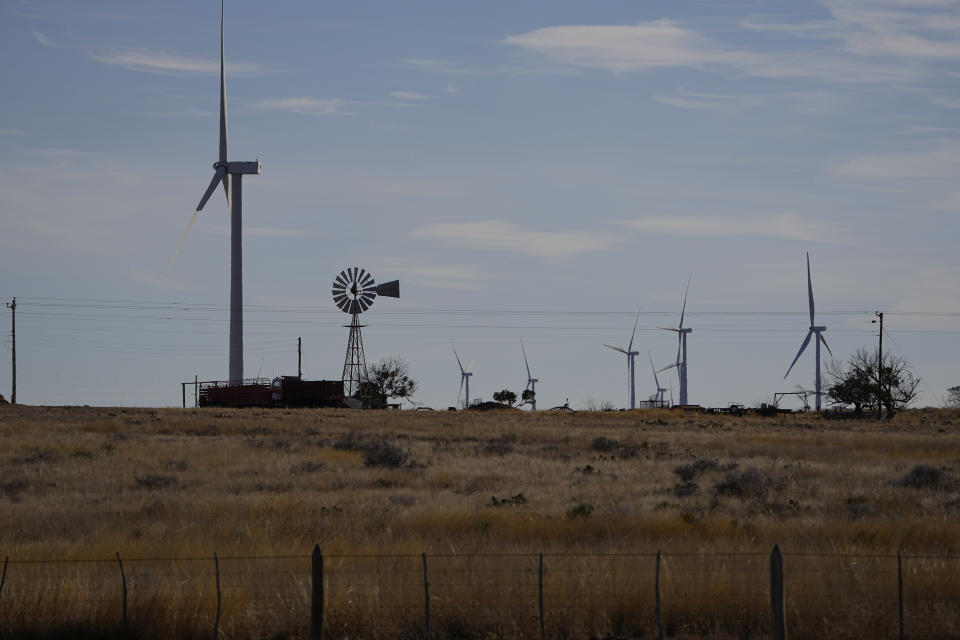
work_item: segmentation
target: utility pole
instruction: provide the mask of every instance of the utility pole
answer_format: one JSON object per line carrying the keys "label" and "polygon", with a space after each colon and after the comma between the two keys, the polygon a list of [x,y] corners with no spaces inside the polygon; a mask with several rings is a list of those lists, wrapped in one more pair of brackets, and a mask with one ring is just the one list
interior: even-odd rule
{"label": "utility pole", "polygon": [[302,378],[301,362],[302,358],[302,338],[298,336],[298,378]]}
{"label": "utility pole", "polygon": [[[878,393],[877,418],[882,420],[882,395],[883,397],[882,370],[882,348],[883,326],[883,319],[884,313],[875,310],[875,314],[879,319],[879,335],[878,358],[878,370],[877,374],[878,386]],[[877,323],[877,320],[873,320],[872,323]]]}
{"label": "utility pole", "polygon": [[12,330],[11,334],[12,338],[12,386],[11,403],[16,405],[16,327],[15,322],[16,298],[14,297],[11,303],[7,303],[7,307],[11,309],[12,313]]}

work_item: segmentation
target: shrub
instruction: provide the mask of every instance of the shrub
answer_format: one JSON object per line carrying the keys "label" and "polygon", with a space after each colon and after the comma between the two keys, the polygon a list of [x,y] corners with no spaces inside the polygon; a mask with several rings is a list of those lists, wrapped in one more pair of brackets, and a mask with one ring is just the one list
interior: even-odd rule
{"label": "shrub", "polygon": [[678,497],[687,497],[699,493],[699,486],[694,482],[684,482],[684,483],[675,485],[674,490],[674,494]]}
{"label": "shrub", "polygon": [[520,506],[525,505],[528,501],[522,493],[519,493],[509,498],[499,499],[495,496],[491,497],[491,506],[497,507],[502,506]]}
{"label": "shrub", "polygon": [[718,463],[714,460],[699,459],[688,465],[682,465],[675,468],[674,471],[685,483],[690,483],[704,473],[708,471],[714,471],[718,469]]}
{"label": "shrub", "polygon": [[378,440],[365,444],[363,448],[364,456],[363,463],[365,467],[375,467],[398,468],[407,464],[409,457],[409,453],[396,446],[389,443],[384,440]]}
{"label": "shrub", "polygon": [[323,463],[308,460],[296,464],[291,467],[291,473],[297,475],[317,472],[322,470],[324,467]]}
{"label": "shrub", "polygon": [[594,508],[592,504],[587,502],[582,502],[570,506],[566,511],[566,516],[571,519],[584,518],[589,518],[593,512]]}
{"label": "shrub", "polygon": [[136,476],[136,482],[139,487],[150,490],[158,490],[171,487],[176,486],[178,482],[176,477],[167,475],[155,474],[146,474],[145,476]]}
{"label": "shrub", "polygon": [[755,468],[749,468],[741,472],[730,472],[726,474],[724,481],[716,484],[715,489],[718,494],[738,497],[757,498],[764,498],[770,489],[782,490],[782,482],[776,481]]}
{"label": "shrub", "polygon": [[943,477],[943,471],[933,466],[920,464],[916,466],[900,481],[903,486],[917,488],[931,488],[939,485]]}

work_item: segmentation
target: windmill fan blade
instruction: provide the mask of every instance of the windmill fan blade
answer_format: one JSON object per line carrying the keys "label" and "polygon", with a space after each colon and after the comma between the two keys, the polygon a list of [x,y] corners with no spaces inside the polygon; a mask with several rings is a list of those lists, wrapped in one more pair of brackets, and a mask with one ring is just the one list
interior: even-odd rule
{"label": "windmill fan blade", "polygon": [[677,365],[679,365],[681,358],[681,353],[684,333],[680,332],[678,334],[678,348],[676,360]]}
{"label": "windmill fan blade", "polygon": [[196,211],[202,211],[207,202],[216,188],[217,184],[226,173],[226,167],[221,165],[217,169],[211,182],[196,208]]}
{"label": "windmill fan blade", "polygon": [[464,377],[462,374],[461,378],[460,387],[457,398],[456,404],[458,407],[460,403],[460,399],[462,395],[464,383]]}
{"label": "windmill fan blade", "polygon": [[683,324],[685,313],[685,308],[687,299],[687,295],[689,291],[690,283],[692,279],[692,273],[688,278],[688,284],[687,284],[684,296],[681,317],[679,327],[681,329],[683,328]]}
{"label": "windmill fan blade", "polygon": [[679,363],[673,363],[671,364],[666,366],[656,371],[657,373],[666,371],[673,368],[679,368]]}
{"label": "windmill fan blade", "polygon": [[198,208],[194,213],[189,222],[183,235],[174,252],[169,265],[167,273],[169,275],[175,260],[188,235],[190,230],[200,214],[200,210]]}
{"label": "windmill fan blade", "polygon": [[820,334],[819,337],[820,340],[826,348],[831,357],[833,356],[832,352],[830,348],[822,334]]}
{"label": "windmill fan blade", "polygon": [[470,363],[466,368],[464,371],[468,374],[471,370],[476,361],[476,359],[475,359],[470,362]]}
{"label": "windmill fan blade", "polygon": [[652,356],[648,350],[648,356],[651,366],[655,380],[655,383],[658,389],[659,394],[659,382],[657,376],[657,371],[652,360]]}
{"label": "windmill fan blade", "polygon": [[814,299],[812,291],[812,283],[810,269],[809,253],[806,254],[807,262],[808,288],[809,308],[810,326],[814,326],[815,322],[814,318],[815,316],[815,310]]}
{"label": "windmill fan blade", "polygon": [[813,334],[813,330],[809,330],[802,344],[793,361],[785,374],[784,379],[786,379],[793,367],[796,363],[808,345]]}
{"label": "windmill fan blade", "polygon": [[[221,5],[221,17],[220,86],[220,125],[219,148],[219,162],[224,164],[228,162],[227,140],[227,115],[226,98],[225,75],[224,41],[224,2],[222,0]],[[221,178],[221,180],[229,207],[230,205],[230,199],[228,178],[225,173]]]}
{"label": "windmill fan blade", "polygon": [[679,332],[681,330],[680,329],[672,327],[665,327],[661,326],[656,328],[675,332]]}
{"label": "windmill fan blade", "polygon": [[456,358],[458,363],[458,365],[461,371],[461,374],[465,373],[464,369],[463,368],[462,363],[456,351],[455,347],[452,342],[451,344]]}
{"label": "windmill fan blade", "polygon": [[529,389],[529,381],[532,377],[525,349],[522,338],[521,339],[521,345],[525,364],[528,376],[528,381],[527,385]]}
{"label": "windmill fan blade", "polygon": [[626,354],[628,354],[628,351],[624,350],[623,348],[617,347],[607,344],[604,343],[603,347],[604,346],[605,346],[613,350]]}
{"label": "windmill fan blade", "polygon": [[635,323],[629,344],[627,350],[632,352],[632,347],[634,340],[640,314],[639,311],[636,317]]}
{"label": "windmill fan blade", "polygon": [[376,285],[376,291],[377,295],[396,298],[400,298],[399,284],[398,280],[387,282]]}

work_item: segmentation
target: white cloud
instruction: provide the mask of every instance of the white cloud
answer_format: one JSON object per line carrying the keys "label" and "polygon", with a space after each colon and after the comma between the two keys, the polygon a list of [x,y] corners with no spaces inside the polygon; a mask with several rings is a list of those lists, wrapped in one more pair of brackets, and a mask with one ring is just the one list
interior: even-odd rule
{"label": "white cloud", "polygon": [[836,175],[866,181],[914,180],[916,179],[955,180],[960,173],[960,146],[952,145],[928,150],[857,156],[831,163],[827,167],[828,171]]}
{"label": "white cloud", "polygon": [[58,44],[36,29],[32,30],[32,34],[37,41],[42,45],[47,47],[56,48],[62,47]]}
{"label": "white cloud", "polygon": [[484,281],[486,276],[481,268],[474,265],[443,265],[435,264],[427,265],[403,261],[386,263],[384,271],[394,274],[401,280],[402,284],[408,284],[431,288],[458,290],[476,290],[485,288]]}
{"label": "white cloud", "polygon": [[655,95],[654,100],[660,103],[687,109],[716,111],[729,113],[742,111],[762,106],[767,100],[764,96],[745,94],[717,94],[693,92],[681,89],[678,96]]}
{"label": "white cloud", "polygon": [[447,94],[457,95],[461,93],[460,89],[456,85],[452,83],[448,83],[446,89]]}
{"label": "white cloud", "polygon": [[432,97],[428,95],[420,93],[408,91],[391,91],[388,95],[392,98],[400,100],[415,101],[423,101],[432,99]]}
{"label": "white cloud", "polygon": [[667,235],[693,237],[771,237],[832,244],[848,244],[846,232],[838,227],[789,213],[762,217],[736,218],[717,216],[675,215],[651,216],[614,222],[634,231]]}
{"label": "white cloud", "polygon": [[508,251],[548,258],[559,258],[607,250],[621,241],[617,234],[574,231],[527,231],[509,222],[498,220],[486,220],[476,222],[454,223],[440,223],[426,226],[412,232],[415,237],[437,240],[472,249]]}
{"label": "white cloud", "polygon": [[0,135],[7,135],[22,136],[24,135],[24,131],[17,129],[0,129]]}
{"label": "white cloud", "polygon": [[320,116],[343,115],[350,115],[342,109],[345,104],[344,100],[337,98],[293,97],[283,97],[285,98],[268,99],[250,105],[256,109],[286,111],[303,115]]}

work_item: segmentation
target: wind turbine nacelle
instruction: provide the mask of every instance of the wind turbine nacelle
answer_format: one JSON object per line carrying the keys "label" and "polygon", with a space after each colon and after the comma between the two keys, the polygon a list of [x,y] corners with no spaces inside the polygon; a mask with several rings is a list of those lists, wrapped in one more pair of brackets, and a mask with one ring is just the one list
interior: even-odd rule
{"label": "wind turbine nacelle", "polygon": [[811,325],[810,330],[816,332],[821,332],[826,330],[828,328],[825,326],[812,326]]}
{"label": "wind turbine nacelle", "polygon": [[261,165],[258,160],[251,162],[226,162],[227,173],[233,175],[253,174],[257,175],[261,174]]}

